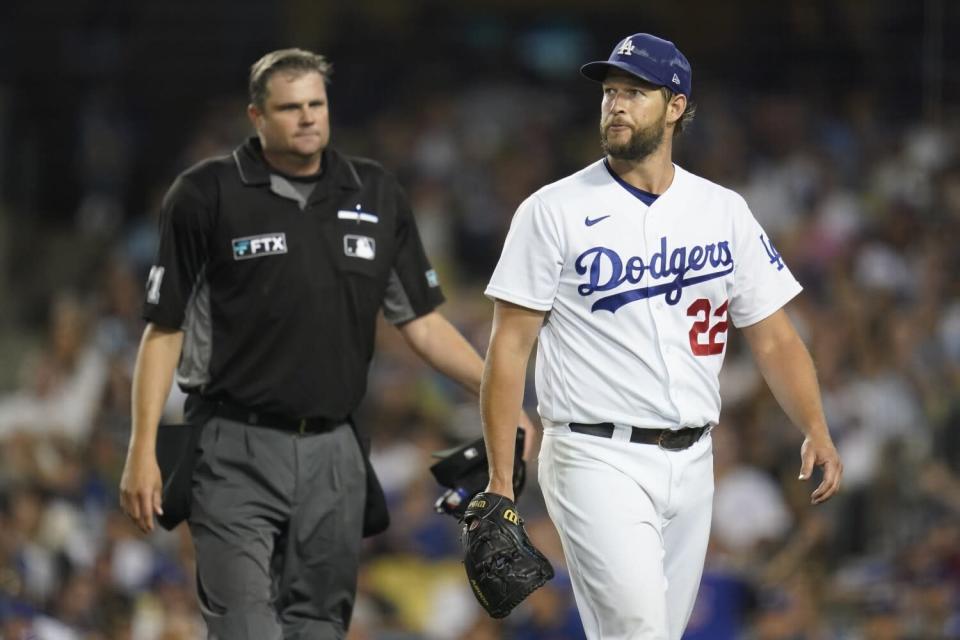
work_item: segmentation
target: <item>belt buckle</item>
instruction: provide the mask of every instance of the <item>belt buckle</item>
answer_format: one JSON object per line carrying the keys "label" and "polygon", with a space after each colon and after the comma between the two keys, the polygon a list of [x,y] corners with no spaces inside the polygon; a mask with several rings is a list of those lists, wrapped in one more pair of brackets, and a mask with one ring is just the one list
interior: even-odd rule
{"label": "belt buckle", "polygon": [[299,423],[299,433],[300,435],[304,435],[306,433],[307,419],[301,419]]}
{"label": "belt buckle", "polygon": [[[688,442],[680,446],[675,445],[671,446],[669,443],[670,439],[676,442],[678,434],[679,433],[669,429],[664,429],[658,437],[657,444],[660,448],[669,451],[679,451],[688,448],[692,443]],[[681,438],[684,440],[687,438]]]}

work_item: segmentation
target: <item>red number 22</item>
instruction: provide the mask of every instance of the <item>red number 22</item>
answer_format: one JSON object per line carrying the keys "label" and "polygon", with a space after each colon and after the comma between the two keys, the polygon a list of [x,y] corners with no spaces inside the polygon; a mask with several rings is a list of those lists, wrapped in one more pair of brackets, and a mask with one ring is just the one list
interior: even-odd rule
{"label": "red number 22", "polygon": [[[728,331],[728,322],[726,317],[729,301],[726,301],[714,311],[713,316],[722,319],[710,327],[711,304],[708,298],[701,298],[694,301],[687,309],[687,316],[697,318],[689,332],[689,338],[691,349],[694,355],[699,356],[716,355],[722,353],[726,343],[717,341],[718,335]],[[707,343],[700,343],[699,336],[708,332]]]}

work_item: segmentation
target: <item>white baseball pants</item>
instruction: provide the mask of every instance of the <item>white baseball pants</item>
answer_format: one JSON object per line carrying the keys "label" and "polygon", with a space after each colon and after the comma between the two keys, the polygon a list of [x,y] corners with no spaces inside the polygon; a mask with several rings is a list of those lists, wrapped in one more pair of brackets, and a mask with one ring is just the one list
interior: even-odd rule
{"label": "white baseball pants", "polygon": [[546,423],[539,461],[539,480],[549,514],[559,533],[570,573],[575,598],[587,637],[591,640],[680,640],[692,610],[700,583],[709,536],[714,488],[712,442],[709,433],[685,451],[666,451],[655,445],[629,442],[630,427],[617,424],[612,439],[570,432],[568,425]]}

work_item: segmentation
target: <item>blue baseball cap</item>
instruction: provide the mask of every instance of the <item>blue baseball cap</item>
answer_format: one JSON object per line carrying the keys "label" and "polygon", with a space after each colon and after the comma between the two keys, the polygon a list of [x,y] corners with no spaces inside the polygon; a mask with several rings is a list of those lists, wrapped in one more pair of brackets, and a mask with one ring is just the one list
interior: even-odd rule
{"label": "blue baseball cap", "polygon": [[627,37],[617,44],[606,61],[595,61],[583,65],[580,70],[581,74],[589,79],[599,82],[603,82],[610,68],[616,68],[658,86],[667,87],[674,92],[690,96],[692,88],[692,69],[687,59],[672,42],[644,33],[639,33]]}

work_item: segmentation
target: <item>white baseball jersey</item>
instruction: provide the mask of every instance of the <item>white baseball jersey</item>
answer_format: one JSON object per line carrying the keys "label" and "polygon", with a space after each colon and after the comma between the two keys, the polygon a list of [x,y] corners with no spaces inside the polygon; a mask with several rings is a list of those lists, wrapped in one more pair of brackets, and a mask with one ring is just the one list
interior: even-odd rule
{"label": "white baseball jersey", "polygon": [[718,423],[720,410],[718,376],[724,356],[729,322],[738,327],[754,324],[775,312],[802,290],[739,194],[676,167],[673,184],[648,207],[601,160],[566,178],[540,189],[521,204],[512,222],[499,263],[486,290],[487,296],[548,313],[540,334],[535,380],[541,416],[553,422],[611,422],[653,428],[683,428]]}

